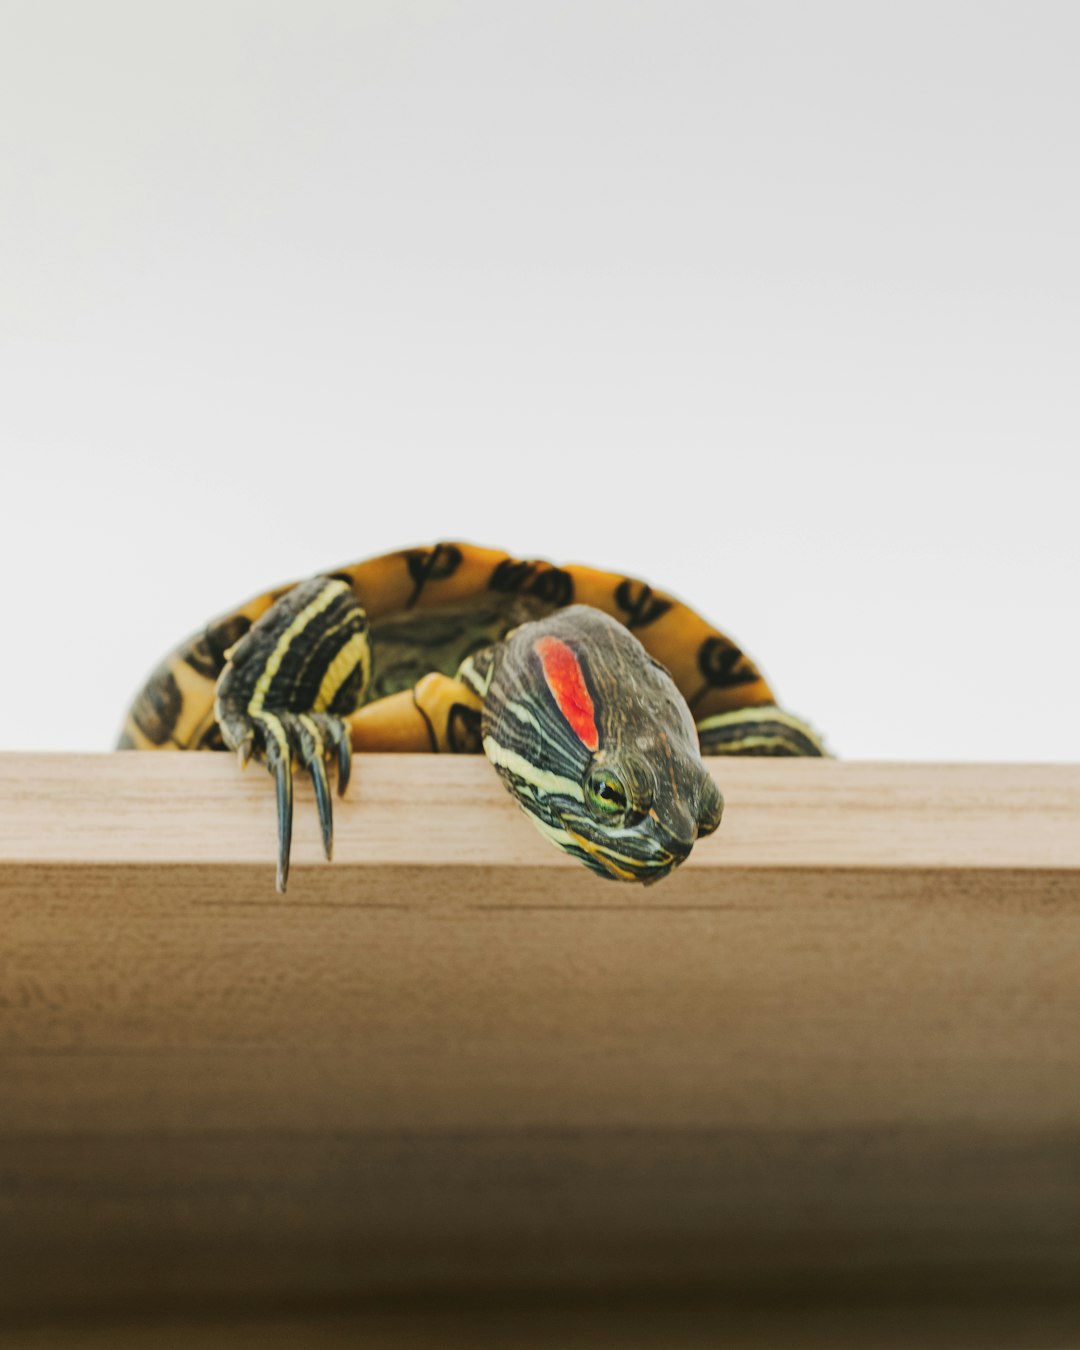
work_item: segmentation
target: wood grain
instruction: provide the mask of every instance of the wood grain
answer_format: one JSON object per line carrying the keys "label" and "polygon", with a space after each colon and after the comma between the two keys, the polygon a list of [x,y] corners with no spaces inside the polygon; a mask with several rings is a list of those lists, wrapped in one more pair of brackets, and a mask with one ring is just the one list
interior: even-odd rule
{"label": "wood grain", "polygon": [[674,877],[648,890],[602,881],[563,857],[528,826],[482,760],[376,755],[359,761],[356,789],[337,808],[336,862],[320,862],[311,792],[298,792],[296,861],[287,898],[273,894],[273,798],[268,779],[221,756],[46,756],[0,755],[0,1310],[12,1323],[148,1311],[277,1307],[404,1296],[673,1291],[720,1296],[946,1297],[1071,1300],[1080,1275],[1080,767],[734,763],[715,766],[728,803],[723,826]]}

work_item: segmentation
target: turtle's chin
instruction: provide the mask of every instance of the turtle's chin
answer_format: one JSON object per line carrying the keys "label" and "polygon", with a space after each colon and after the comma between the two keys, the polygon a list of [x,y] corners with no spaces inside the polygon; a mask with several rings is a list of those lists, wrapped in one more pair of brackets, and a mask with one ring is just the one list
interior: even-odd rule
{"label": "turtle's chin", "polygon": [[623,830],[606,834],[584,828],[580,819],[560,812],[560,821],[566,833],[573,842],[574,850],[589,869],[604,877],[648,885],[665,878],[688,857],[692,849],[696,833],[687,840],[664,833],[661,837],[653,830]]}

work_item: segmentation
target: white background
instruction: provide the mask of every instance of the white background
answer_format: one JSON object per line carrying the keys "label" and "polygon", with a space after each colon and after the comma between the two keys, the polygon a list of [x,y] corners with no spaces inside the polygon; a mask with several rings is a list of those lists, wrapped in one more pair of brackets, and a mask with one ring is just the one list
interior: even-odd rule
{"label": "white background", "polygon": [[108,748],[138,680],[173,642],[230,604],[279,581],[404,545],[455,537],[639,574],[693,602],[759,659],[786,704],[812,719],[839,754],[857,758],[1080,759],[1077,452],[1080,425],[1080,7],[1070,3],[967,3],[401,2],[7,3],[0,4],[0,376],[1,748]]}

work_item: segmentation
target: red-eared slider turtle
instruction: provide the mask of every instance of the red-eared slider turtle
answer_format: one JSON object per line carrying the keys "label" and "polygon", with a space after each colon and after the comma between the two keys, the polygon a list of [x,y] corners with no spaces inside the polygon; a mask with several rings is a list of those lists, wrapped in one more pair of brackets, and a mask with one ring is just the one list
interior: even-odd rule
{"label": "red-eared slider turtle", "polygon": [[289,869],[294,763],[312,776],[327,858],[332,849],[332,811],[326,763],[336,756],[339,793],[348,785],[352,751],[483,751],[519,804],[548,838],[604,877],[650,882],[667,875],[721,819],[722,797],[702,762],[702,755],[824,755],[823,745],[806,724],[780,709],[760,672],[742,650],[685,605],[638,580],[577,565],[560,567],[466,544],[444,543],[391,553],[261,595],[225,615],[176,649],[152,675],[128,714],[119,746],[138,749],[229,749],[264,762],[276,780],[278,811],[278,890],[284,891]]}

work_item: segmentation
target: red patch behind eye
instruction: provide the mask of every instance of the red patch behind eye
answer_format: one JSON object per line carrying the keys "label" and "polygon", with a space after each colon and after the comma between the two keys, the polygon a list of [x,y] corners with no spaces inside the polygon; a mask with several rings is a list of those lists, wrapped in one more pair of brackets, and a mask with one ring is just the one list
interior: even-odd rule
{"label": "red patch behind eye", "polygon": [[581,664],[572,649],[557,637],[544,636],[534,644],[534,650],[539,657],[547,684],[560,710],[578,737],[590,751],[598,750],[598,736],[594,715],[594,706],[585,682]]}

